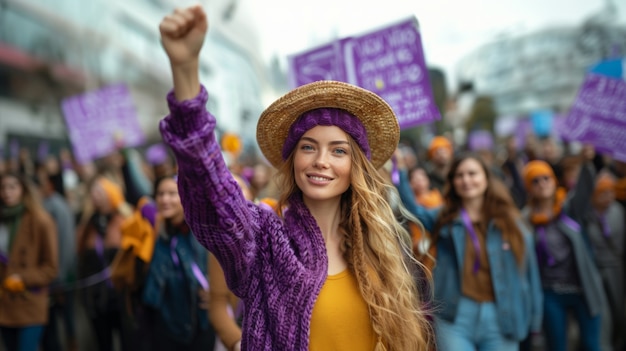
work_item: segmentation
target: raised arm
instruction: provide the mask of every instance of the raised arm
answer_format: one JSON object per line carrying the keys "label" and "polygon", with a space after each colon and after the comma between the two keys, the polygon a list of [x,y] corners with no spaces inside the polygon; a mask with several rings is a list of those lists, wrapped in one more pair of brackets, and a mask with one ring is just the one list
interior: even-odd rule
{"label": "raised arm", "polygon": [[199,85],[198,61],[199,54],[208,26],[206,15],[199,5],[182,10],[177,10],[172,14],[164,18],[160,26],[163,46],[169,58],[173,74],[174,90],[168,96],[170,115],[161,121],[160,128],[164,141],[173,149],[179,168],[178,186],[187,221],[199,242],[214,253],[224,268],[229,287],[239,296],[245,295],[245,285],[241,283],[255,277],[248,277],[248,268],[256,257],[255,233],[260,233],[262,213],[256,206],[245,200],[238,185],[232,177],[222,157],[214,132],[216,121],[214,117],[206,111],[207,91]]}

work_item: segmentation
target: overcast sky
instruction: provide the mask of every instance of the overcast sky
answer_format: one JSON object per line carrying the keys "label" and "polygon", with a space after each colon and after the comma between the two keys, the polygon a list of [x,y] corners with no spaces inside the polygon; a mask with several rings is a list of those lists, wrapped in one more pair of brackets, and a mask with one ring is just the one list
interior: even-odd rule
{"label": "overcast sky", "polygon": [[[341,37],[360,34],[415,15],[419,21],[427,64],[443,68],[450,78],[454,77],[454,66],[458,59],[481,45],[505,33],[524,33],[548,26],[563,25],[576,25],[592,14],[597,13],[604,7],[607,0],[389,0],[303,0],[239,0],[239,6],[255,15],[255,26],[259,31],[262,53],[267,59],[276,53],[282,58]],[[626,25],[626,0],[612,0],[618,9],[617,22]]]}

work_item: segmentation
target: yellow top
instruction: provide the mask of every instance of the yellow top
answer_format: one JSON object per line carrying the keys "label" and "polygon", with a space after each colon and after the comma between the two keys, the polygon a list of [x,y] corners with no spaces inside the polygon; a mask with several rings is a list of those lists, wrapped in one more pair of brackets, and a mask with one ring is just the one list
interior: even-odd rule
{"label": "yellow top", "polygon": [[353,351],[371,351],[375,348],[377,339],[373,330],[367,304],[361,295],[354,275],[348,269],[336,275],[329,275],[321,290],[312,312],[309,351],[318,351],[348,350]]}

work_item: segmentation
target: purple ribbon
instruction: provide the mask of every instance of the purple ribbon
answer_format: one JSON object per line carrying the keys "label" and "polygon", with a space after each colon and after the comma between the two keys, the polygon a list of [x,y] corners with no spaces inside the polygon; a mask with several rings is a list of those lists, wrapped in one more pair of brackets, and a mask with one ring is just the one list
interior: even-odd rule
{"label": "purple ribbon", "polygon": [[[203,290],[208,291],[209,289],[209,285],[208,281],[203,273],[195,261],[191,263],[192,273],[200,285],[202,286]],[[176,267],[180,266],[180,261],[177,254],[175,250],[177,243],[178,239],[175,235],[170,242],[170,251],[172,259]]]}
{"label": "purple ribbon", "polygon": [[3,265],[8,265],[8,257],[2,253],[0,253],[0,263],[5,264]]}
{"label": "purple ribbon", "polygon": [[579,232],[581,229],[580,225],[574,220],[568,216],[564,214],[563,213],[560,217],[560,218],[564,224],[568,226],[571,229],[576,232]]}
{"label": "purple ribbon", "polygon": [[465,209],[461,209],[461,216],[465,227],[472,241],[476,255],[473,268],[473,273],[476,274],[480,267],[480,254],[481,250],[479,241],[476,233],[473,226],[469,215]]}
{"label": "purple ribbon", "polygon": [[111,288],[113,287],[112,281],[109,279],[110,275],[110,271],[109,267],[106,262],[104,255],[104,246],[103,241],[99,234],[97,234],[96,237],[95,250],[100,260],[105,267],[102,272],[107,276],[106,284]]}
{"label": "purple ribbon", "polygon": [[546,236],[547,238],[545,227],[543,226],[539,226],[536,228],[539,239],[539,241],[538,245],[545,260],[549,266],[551,266],[555,264],[555,260],[554,258],[550,253],[547,245],[547,241]]}
{"label": "purple ribbon", "polygon": [[394,185],[398,185],[400,182],[400,176],[398,168],[398,163],[397,159],[395,155],[392,155],[391,159],[392,163],[391,178],[391,180]]}

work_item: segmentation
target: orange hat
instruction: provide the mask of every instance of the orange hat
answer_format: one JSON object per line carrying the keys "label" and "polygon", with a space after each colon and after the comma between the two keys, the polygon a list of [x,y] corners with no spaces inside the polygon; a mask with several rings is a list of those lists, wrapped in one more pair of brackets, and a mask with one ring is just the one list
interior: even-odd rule
{"label": "orange hat", "polygon": [[105,194],[111,205],[114,210],[117,210],[121,204],[125,202],[124,196],[121,188],[115,183],[105,177],[101,177],[97,180],[97,184],[104,190]]}
{"label": "orange hat", "polygon": [[595,187],[594,191],[594,195],[605,191],[614,191],[616,183],[614,178],[610,175],[610,174],[602,172],[597,178]]}
{"label": "orange hat", "polygon": [[551,166],[544,161],[536,160],[530,162],[524,167],[523,172],[523,176],[526,188],[530,189],[532,185],[532,181],[536,178],[542,176],[547,176],[551,178],[556,181],[556,178],[553,170]]}
{"label": "orange hat", "polygon": [[446,148],[450,150],[452,153],[453,149],[451,142],[446,138],[441,136],[438,136],[433,138],[428,149],[428,155],[429,159],[432,159],[436,150],[439,148]]}

